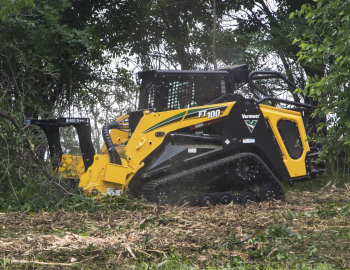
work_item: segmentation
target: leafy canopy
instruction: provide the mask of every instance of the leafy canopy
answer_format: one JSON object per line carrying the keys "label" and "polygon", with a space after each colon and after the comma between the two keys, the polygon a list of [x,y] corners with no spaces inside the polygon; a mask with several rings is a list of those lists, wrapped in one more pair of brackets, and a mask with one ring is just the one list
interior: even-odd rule
{"label": "leafy canopy", "polygon": [[306,87],[303,92],[311,96],[319,105],[316,110],[316,115],[320,117],[324,117],[328,116],[327,122],[321,124],[319,128],[320,130],[325,124],[328,128],[327,137],[323,139],[324,147],[324,154],[331,158],[342,151],[349,152],[350,136],[349,130],[350,126],[350,36],[350,0],[316,0],[317,5],[314,7],[310,5],[303,5],[300,11],[291,14],[291,17],[296,16],[304,16],[310,27],[301,37],[294,40],[294,43],[298,43],[301,49],[298,53],[298,61],[303,63],[324,74],[324,76],[309,76]]}

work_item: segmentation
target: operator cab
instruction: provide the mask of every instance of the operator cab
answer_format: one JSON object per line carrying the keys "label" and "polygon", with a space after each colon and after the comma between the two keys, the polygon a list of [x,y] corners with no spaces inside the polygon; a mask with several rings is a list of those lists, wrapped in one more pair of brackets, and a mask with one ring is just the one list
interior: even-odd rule
{"label": "operator cab", "polygon": [[216,71],[161,70],[155,70],[139,72],[138,77],[141,85],[139,103],[139,110],[150,109],[159,112],[201,106],[211,103],[223,95],[229,99],[226,101],[233,101],[232,96],[237,88],[238,84],[242,84],[248,83],[248,77],[249,71],[247,65],[238,65],[229,67]]}

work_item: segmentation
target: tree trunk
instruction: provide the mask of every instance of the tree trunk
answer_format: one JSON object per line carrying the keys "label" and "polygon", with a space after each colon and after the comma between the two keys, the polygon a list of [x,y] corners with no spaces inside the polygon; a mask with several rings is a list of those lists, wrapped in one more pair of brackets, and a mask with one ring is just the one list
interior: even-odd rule
{"label": "tree trunk", "polygon": [[213,0],[213,33],[212,44],[213,58],[214,70],[217,70],[217,66],[216,51],[215,45],[216,39],[216,0]]}

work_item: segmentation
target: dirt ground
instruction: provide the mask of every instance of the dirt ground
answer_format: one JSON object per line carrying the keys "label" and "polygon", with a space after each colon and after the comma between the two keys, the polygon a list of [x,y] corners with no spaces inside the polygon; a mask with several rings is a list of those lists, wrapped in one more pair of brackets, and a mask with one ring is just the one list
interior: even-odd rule
{"label": "dirt ground", "polygon": [[[322,206],[327,202],[339,201],[341,205],[347,203],[350,197],[350,190],[333,188],[313,193],[307,192],[287,192],[285,202],[267,202],[259,203],[220,205],[213,207],[188,207],[160,206],[140,202],[140,210],[131,211],[121,210],[112,212],[102,211],[95,213],[68,213],[63,211],[48,213],[0,213],[0,258],[8,264],[21,265],[34,261],[38,265],[67,267],[79,263],[118,265],[129,266],[140,260],[151,263],[161,261],[173,254],[200,266],[210,265],[213,258],[218,261],[223,262],[230,256],[238,256],[248,263],[254,263],[254,259],[248,251],[251,247],[248,240],[255,237],[258,232],[266,232],[271,224],[285,224],[291,231],[306,234],[310,233],[327,232],[331,226],[343,227],[349,224],[349,217],[333,217],[326,219],[307,214],[298,216],[298,213],[309,213]],[[325,251],[331,247],[324,246]],[[349,248],[346,244],[341,248]]]}

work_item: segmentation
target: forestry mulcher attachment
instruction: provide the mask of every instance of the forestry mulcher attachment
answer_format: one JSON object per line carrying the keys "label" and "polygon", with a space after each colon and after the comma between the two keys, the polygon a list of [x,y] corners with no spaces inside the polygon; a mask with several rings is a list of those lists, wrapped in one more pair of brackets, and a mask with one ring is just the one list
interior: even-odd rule
{"label": "forestry mulcher attachment", "polygon": [[[284,75],[274,71],[249,71],[246,65],[239,65],[215,71],[193,71],[159,70],[146,71],[138,73],[140,84],[139,109],[104,125],[101,131],[105,144],[97,155],[91,142],[89,118],[64,118],[45,120],[26,120],[24,124],[40,126],[45,132],[48,140],[51,156],[57,155],[62,159],[58,169],[64,178],[79,179],[79,187],[95,196],[102,194],[120,195],[127,190],[137,197],[145,196],[149,201],[160,203],[168,202],[178,204],[203,205],[227,204],[231,202],[262,201],[273,199],[284,200],[284,189],[280,182],[297,182],[316,178],[325,171],[325,162],[316,162],[321,147],[310,147],[308,143],[304,123],[313,110],[312,101],[303,102],[294,95],[294,100],[273,97],[266,86],[271,85],[271,81],[277,79],[289,87],[289,93],[297,88]],[[63,155],[60,143],[59,127],[74,126],[78,134],[83,156]],[[248,83],[249,87],[245,94],[253,98],[245,98],[241,87]],[[316,128],[317,122],[313,120],[312,125]]]}

